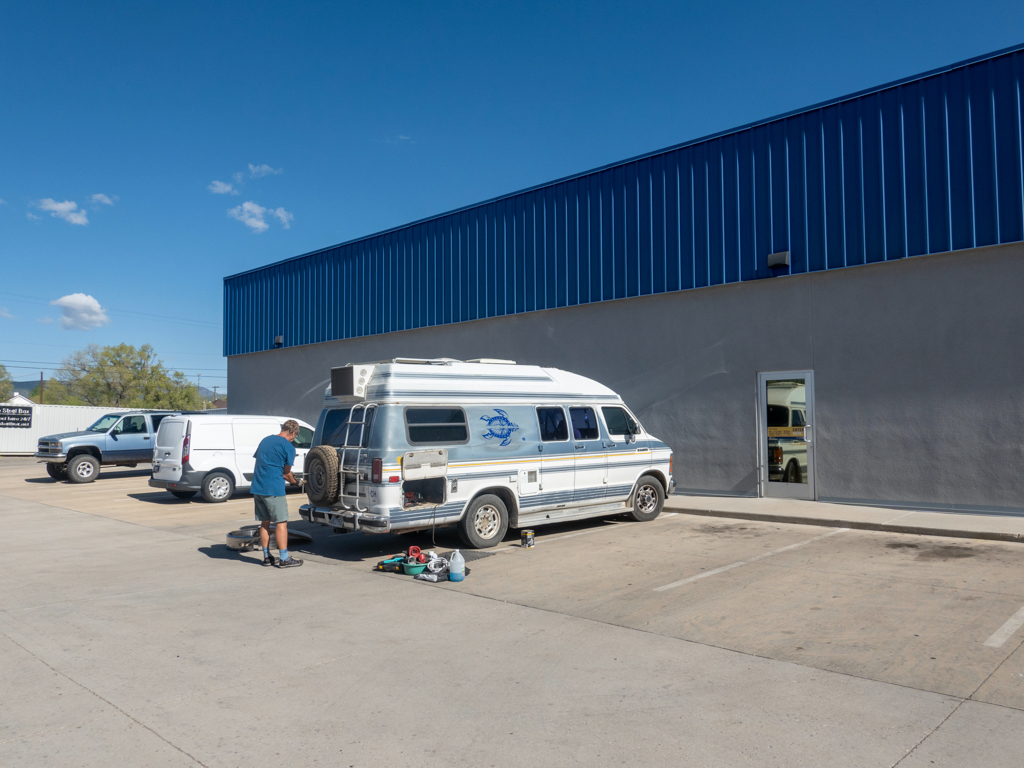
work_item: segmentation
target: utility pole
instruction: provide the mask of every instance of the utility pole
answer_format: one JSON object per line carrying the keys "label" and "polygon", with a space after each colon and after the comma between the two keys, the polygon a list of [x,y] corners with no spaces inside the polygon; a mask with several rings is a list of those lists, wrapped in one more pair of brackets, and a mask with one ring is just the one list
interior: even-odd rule
{"label": "utility pole", "polygon": [[40,373],[40,384],[39,403],[42,404],[44,403],[44,378],[42,370]]}

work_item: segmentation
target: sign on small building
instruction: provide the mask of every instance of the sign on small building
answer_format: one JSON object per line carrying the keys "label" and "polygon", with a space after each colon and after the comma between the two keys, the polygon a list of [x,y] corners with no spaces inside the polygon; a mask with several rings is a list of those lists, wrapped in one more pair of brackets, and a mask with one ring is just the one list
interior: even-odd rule
{"label": "sign on small building", "polygon": [[19,428],[31,429],[32,425],[32,420],[33,408],[28,406],[10,405],[0,405],[0,427]]}

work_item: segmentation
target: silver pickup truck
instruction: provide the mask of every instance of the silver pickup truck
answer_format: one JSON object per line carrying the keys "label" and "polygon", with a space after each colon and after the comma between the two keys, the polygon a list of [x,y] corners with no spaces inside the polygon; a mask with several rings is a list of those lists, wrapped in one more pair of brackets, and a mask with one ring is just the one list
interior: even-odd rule
{"label": "silver pickup truck", "polygon": [[95,480],[102,466],[125,466],[134,467],[141,463],[152,463],[154,439],[161,419],[181,411],[133,411],[129,412],[115,412],[105,415],[85,430],[42,437],[38,442],[35,457],[46,463],[48,475],[58,481],[67,480],[73,483],[88,483]]}

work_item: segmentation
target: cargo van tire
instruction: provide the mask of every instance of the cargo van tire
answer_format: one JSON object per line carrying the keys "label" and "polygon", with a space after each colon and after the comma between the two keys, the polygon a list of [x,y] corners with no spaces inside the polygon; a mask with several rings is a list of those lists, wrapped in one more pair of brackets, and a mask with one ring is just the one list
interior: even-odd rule
{"label": "cargo van tire", "polygon": [[478,497],[473,501],[458,524],[459,535],[467,546],[477,549],[493,548],[502,541],[508,529],[509,522],[507,509],[503,501],[496,495],[487,494]]}
{"label": "cargo van tire", "polygon": [[631,514],[634,520],[642,522],[654,520],[661,513],[665,499],[665,494],[663,486],[656,478],[650,475],[644,475],[638,482],[633,495],[633,509]]}
{"label": "cargo van tire", "polygon": [[216,471],[208,474],[204,477],[201,487],[201,492],[205,501],[209,503],[217,503],[226,502],[232,495],[235,489],[235,485],[233,479],[227,472]]}
{"label": "cargo van tire", "polygon": [[312,504],[319,506],[330,506],[338,500],[339,488],[339,461],[336,449],[329,445],[321,445],[310,450],[306,457],[303,477],[306,494]]}

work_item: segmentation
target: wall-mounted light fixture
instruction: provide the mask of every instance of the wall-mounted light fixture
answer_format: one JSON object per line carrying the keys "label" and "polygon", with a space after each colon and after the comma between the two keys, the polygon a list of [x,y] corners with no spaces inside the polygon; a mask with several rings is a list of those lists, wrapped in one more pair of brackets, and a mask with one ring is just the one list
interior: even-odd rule
{"label": "wall-mounted light fixture", "polygon": [[788,250],[767,255],[767,266],[770,268],[779,268],[788,267],[790,264],[790,252]]}
{"label": "wall-mounted light fixture", "polygon": [[277,335],[274,339],[274,347],[279,348],[283,347],[284,338],[283,335]]}

